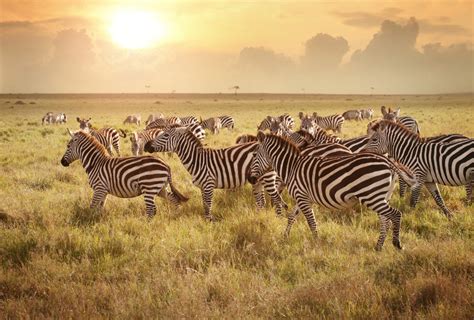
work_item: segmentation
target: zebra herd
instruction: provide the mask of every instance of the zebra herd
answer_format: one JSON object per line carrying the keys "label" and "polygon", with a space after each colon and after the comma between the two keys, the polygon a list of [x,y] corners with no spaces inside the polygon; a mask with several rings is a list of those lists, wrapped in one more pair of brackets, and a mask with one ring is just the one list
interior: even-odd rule
{"label": "zebra herd", "polygon": [[[103,207],[107,194],[126,198],[144,195],[147,215],[151,218],[155,213],[154,196],[159,195],[178,205],[188,199],[173,186],[170,168],[161,159],[142,155],[144,151],[149,153],[162,152],[175,152],[191,176],[193,184],[201,190],[205,218],[213,221],[212,206],[214,189],[233,189],[243,186],[247,181],[251,183],[256,208],[265,207],[265,192],[270,196],[271,203],[278,215],[288,207],[282,197],[282,191],[286,188],[296,204],[289,215],[285,233],[287,237],[299,212],[303,213],[312,232],[317,234],[317,225],[312,207],[313,202],[333,210],[348,208],[360,203],[379,214],[380,233],[375,249],[381,250],[389,228],[393,227],[393,244],[398,250],[402,248],[400,240],[401,212],[389,204],[396,181],[400,181],[400,195],[404,195],[407,185],[412,188],[410,206],[415,207],[419,199],[421,187],[425,185],[446,217],[451,217],[452,213],[446,206],[436,184],[451,186],[465,186],[467,193],[467,205],[471,204],[474,179],[474,140],[458,134],[447,134],[435,137],[421,138],[419,124],[414,118],[400,115],[400,109],[394,110],[381,107],[382,118],[370,121],[366,135],[348,139],[342,139],[326,131],[341,132],[345,117],[339,115],[322,117],[315,113],[311,115],[300,112],[301,127],[295,131],[295,121],[289,114],[265,117],[259,125],[257,135],[245,134],[238,137],[235,145],[218,149],[204,147],[205,129],[217,134],[223,126],[233,131],[235,124],[231,116],[215,117],[198,121],[196,117],[148,117],[146,130],[132,133],[130,138],[133,157],[112,157],[112,146],[120,156],[117,140],[121,140],[119,132],[113,128],[92,129],[89,119],[77,118],[81,130],[75,133],[69,131],[71,138],[61,162],[65,167],[79,158],[88,175],[94,194],[91,207]],[[168,184],[171,191],[166,191]]]}

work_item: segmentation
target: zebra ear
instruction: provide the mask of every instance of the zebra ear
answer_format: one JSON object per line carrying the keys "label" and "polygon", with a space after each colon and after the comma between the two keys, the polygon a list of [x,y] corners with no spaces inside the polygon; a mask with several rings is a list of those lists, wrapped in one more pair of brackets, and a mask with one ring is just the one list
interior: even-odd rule
{"label": "zebra ear", "polygon": [[67,130],[68,134],[72,137],[70,138],[74,137],[74,135],[68,127]]}
{"label": "zebra ear", "polygon": [[267,116],[267,120],[271,121],[274,119],[270,116]]}
{"label": "zebra ear", "polygon": [[398,107],[398,109],[394,111],[395,115],[398,117],[400,113],[400,107]]}
{"label": "zebra ear", "polygon": [[259,130],[257,134],[257,139],[260,143],[261,142],[265,139],[265,134],[264,132]]}
{"label": "zebra ear", "polygon": [[298,114],[300,119],[303,119],[304,115],[304,113],[303,112],[299,112],[299,114]]}
{"label": "zebra ear", "polygon": [[386,110],[386,107],[385,106],[381,106],[381,112],[384,117],[387,113]]}
{"label": "zebra ear", "polygon": [[317,112],[313,112],[313,117],[316,118],[317,116]]}
{"label": "zebra ear", "polygon": [[81,122],[81,119],[78,117],[76,117],[77,122]]}

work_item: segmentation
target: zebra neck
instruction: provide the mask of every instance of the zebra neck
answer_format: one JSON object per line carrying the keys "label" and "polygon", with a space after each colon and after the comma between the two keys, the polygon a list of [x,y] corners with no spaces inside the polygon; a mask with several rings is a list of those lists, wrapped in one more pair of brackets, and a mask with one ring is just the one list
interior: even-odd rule
{"label": "zebra neck", "polygon": [[393,135],[389,140],[388,153],[394,160],[399,162],[403,164],[407,164],[409,162],[414,158],[413,154],[414,150],[420,143],[416,138],[410,136],[405,134],[406,135]]}
{"label": "zebra neck", "polygon": [[285,149],[282,153],[281,149],[277,150],[269,154],[273,168],[287,185],[290,183],[289,179],[297,161],[300,155],[293,150],[290,146],[285,146]]}
{"label": "zebra neck", "polygon": [[199,161],[201,152],[204,151],[202,147],[197,145],[194,141],[186,141],[185,139],[181,139],[178,143],[178,147],[176,153],[182,163],[188,171],[192,174],[198,166]]}
{"label": "zebra neck", "polygon": [[83,166],[85,170],[88,174],[95,168],[102,165],[109,156],[105,154],[100,150],[95,147],[95,146],[92,145],[88,147],[90,148],[84,148],[80,155],[80,158]]}

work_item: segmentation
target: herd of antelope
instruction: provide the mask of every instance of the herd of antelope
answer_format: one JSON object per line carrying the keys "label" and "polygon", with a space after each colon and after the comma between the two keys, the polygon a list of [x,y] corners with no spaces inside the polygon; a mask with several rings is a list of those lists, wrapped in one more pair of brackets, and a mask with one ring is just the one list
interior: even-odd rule
{"label": "herd of antelope", "polygon": [[[317,225],[312,207],[314,203],[333,210],[347,209],[359,203],[378,213],[381,231],[375,248],[381,250],[389,227],[393,228],[392,244],[397,248],[402,249],[399,235],[402,213],[388,203],[398,179],[400,186],[400,197],[404,196],[408,186],[411,187],[410,206],[415,207],[419,199],[421,187],[425,186],[445,215],[450,219],[453,213],[445,204],[437,185],[465,186],[467,197],[466,204],[471,206],[474,177],[474,139],[458,134],[445,134],[433,137],[421,137],[419,124],[413,117],[400,115],[400,108],[394,110],[381,106],[381,118],[374,119],[374,110],[350,110],[341,115],[321,116],[316,113],[309,115],[301,112],[297,115],[301,122],[299,130],[295,130],[295,121],[290,114],[265,117],[258,126],[257,135],[245,134],[238,137],[235,145],[218,149],[208,148],[203,145],[206,129],[216,135],[222,127],[233,131],[235,123],[231,116],[214,117],[204,120],[192,116],[182,117],[164,117],[163,113],[148,116],[145,130],[134,132],[130,135],[132,157],[120,157],[120,138],[126,136],[124,131],[111,128],[93,128],[90,118],[76,118],[80,129],[74,133],[68,129],[71,138],[60,164],[67,166],[75,160],[80,160],[89,177],[89,182],[94,192],[91,208],[103,208],[108,193],[124,199],[144,195],[147,215],[152,218],[156,211],[154,198],[158,195],[177,205],[189,199],[176,189],[173,183],[170,167],[158,157],[142,155],[143,153],[174,152],[192,177],[193,184],[201,190],[205,217],[213,222],[212,204],[214,189],[234,189],[251,182],[255,204],[258,209],[265,207],[265,192],[269,196],[277,214],[288,207],[281,195],[285,188],[296,204],[289,214],[285,235],[289,235],[290,230],[298,214],[303,213],[312,232],[317,235]],[[341,132],[345,120],[368,120],[367,135],[342,140],[334,134]],[[45,124],[66,122],[68,118],[49,113],[42,119]],[[123,123],[141,125],[140,115],[129,115]],[[112,148],[116,151],[117,157],[112,157]]]}

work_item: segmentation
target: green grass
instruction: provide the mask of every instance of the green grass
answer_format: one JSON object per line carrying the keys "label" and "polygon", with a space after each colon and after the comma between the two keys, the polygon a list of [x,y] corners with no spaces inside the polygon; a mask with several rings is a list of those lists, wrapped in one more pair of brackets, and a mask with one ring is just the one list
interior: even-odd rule
{"label": "green grass", "polygon": [[[396,193],[390,202],[404,212],[401,239],[406,250],[396,251],[388,239],[382,252],[373,251],[379,232],[378,219],[374,212],[358,207],[351,211],[333,212],[314,206],[320,235],[314,240],[302,216],[296,221],[289,239],[283,237],[287,219],[276,216],[271,208],[256,212],[249,186],[236,191],[219,190],[215,192],[213,211],[220,221],[212,224],[204,220],[200,193],[176,157],[161,156],[172,168],[173,179],[181,192],[190,197],[189,201],[178,209],[168,206],[162,198],[157,199],[158,213],[151,222],[146,218],[143,198],[127,199],[109,197],[103,213],[88,209],[92,194],[80,162],[65,168],[59,164],[68,140],[66,128],[77,129],[76,116],[90,117],[97,127],[108,125],[131,132],[136,127],[120,125],[127,114],[140,113],[143,119],[153,112],[162,112],[167,115],[193,115],[205,117],[229,113],[236,118],[236,129],[232,132],[223,129],[218,136],[209,136],[206,142],[211,148],[232,145],[239,134],[254,133],[259,122],[266,116],[288,112],[295,117],[301,111],[324,114],[341,113],[347,109],[372,106],[380,115],[380,106],[401,106],[402,113],[418,118],[423,136],[455,132],[474,137],[472,95],[417,96],[339,96],[239,95],[48,96],[2,96],[0,101],[0,316],[6,318],[273,318],[277,319],[300,318],[394,318],[469,319],[474,313],[474,208],[464,206],[465,188],[440,187],[447,204],[455,213],[455,219],[447,222],[427,192],[423,192],[418,207],[413,211]],[[41,126],[41,118],[47,111],[66,112],[69,118],[67,126]],[[345,123],[342,137],[352,137],[365,133],[367,121]],[[122,139],[122,152],[127,155],[131,154],[129,139]],[[4,104],[21,99],[28,104],[22,105]],[[292,202],[285,193],[285,198],[292,206]]]}

